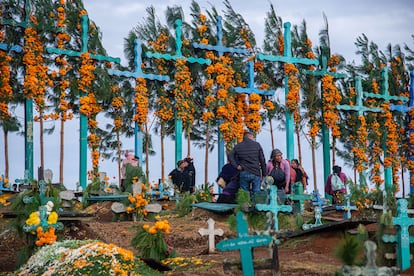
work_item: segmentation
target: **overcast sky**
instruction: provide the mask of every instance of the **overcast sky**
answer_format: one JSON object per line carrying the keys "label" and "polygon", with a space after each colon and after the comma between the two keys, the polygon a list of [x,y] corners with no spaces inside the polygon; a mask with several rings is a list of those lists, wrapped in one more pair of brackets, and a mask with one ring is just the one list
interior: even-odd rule
{"label": "overcast sky", "polygon": [[[261,0],[249,1],[243,0],[239,1],[233,0],[231,4],[236,12],[241,14],[255,34],[258,46],[262,46],[264,34],[264,20],[272,2],[277,14],[285,22],[289,21],[293,25],[298,25],[306,19],[308,33],[314,44],[318,44],[318,32],[324,27],[323,12],[327,16],[329,24],[329,32],[332,52],[342,54],[349,63],[354,60],[358,65],[359,61],[355,54],[356,49],[354,45],[356,38],[363,33],[383,50],[389,43],[403,45],[407,43],[413,50],[414,41],[411,36],[414,32],[413,24],[414,20],[414,2],[410,0],[351,0],[345,1],[323,0],[291,0],[275,1]],[[109,55],[121,58],[123,65],[126,61],[123,52],[124,39],[130,30],[143,21],[147,15],[145,9],[151,5],[155,7],[156,13],[162,23],[165,18],[165,11],[167,6],[181,5],[186,15],[185,19],[191,21],[188,7],[191,1],[185,0],[153,0],[84,0],[84,4],[89,16],[99,27],[103,36],[103,43]],[[67,187],[73,188],[78,180],[79,140],[79,120],[77,118],[67,123],[67,134],[65,140],[65,183]],[[11,134],[9,138],[10,170],[10,179],[13,180],[24,175],[24,141],[22,137]],[[56,123],[56,135],[50,136],[45,135],[45,167],[53,170],[54,174],[53,181],[58,182],[59,148],[59,124]],[[197,183],[202,183],[204,179],[204,150],[193,150],[191,155],[196,157],[195,162],[197,173]],[[263,147],[267,159],[271,149],[268,128],[265,127],[257,138]],[[157,180],[160,176],[160,158],[157,156],[150,159],[150,180]],[[40,165],[38,123],[35,123],[34,136],[35,153],[34,158],[34,168]],[[202,1],[198,2],[203,11],[214,5],[223,16],[224,5],[218,0]],[[111,178],[118,175],[116,164],[106,160],[100,166]],[[171,150],[170,159],[166,160],[166,174],[174,168],[174,162],[173,141],[169,141]],[[0,174],[4,173],[4,137],[0,135]],[[285,134],[280,132],[276,140],[276,145],[286,154]],[[209,167],[209,181],[213,182],[217,175],[217,165],[213,160]],[[318,187],[323,188],[322,167],[318,172]],[[124,139],[125,148],[133,149],[133,139]],[[303,166],[311,174],[311,166],[310,162]],[[322,164],[322,157],[320,153],[317,157],[317,163]],[[155,150],[159,152],[159,142],[154,141]],[[21,111],[18,115],[23,123],[23,115]],[[216,151],[211,154],[216,157]],[[54,123],[48,123],[50,127]],[[306,143],[301,144],[306,147]],[[35,178],[37,173],[35,169]]]}

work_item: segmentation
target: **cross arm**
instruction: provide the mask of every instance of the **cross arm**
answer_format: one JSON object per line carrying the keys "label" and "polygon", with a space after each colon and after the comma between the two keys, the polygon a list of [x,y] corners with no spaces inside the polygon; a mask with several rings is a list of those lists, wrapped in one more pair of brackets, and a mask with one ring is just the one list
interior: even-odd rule
{"label": "cross arm", "polygon": [[315,59],[316,60],[310,59],[293,57],[279,56],[260,54],[258,54],[257,57],[260,60],[265,60],[274,62],[293,63],[293,64],[298,63],[306,65],[313,65],[317,66],[319,63],[319,61]]}

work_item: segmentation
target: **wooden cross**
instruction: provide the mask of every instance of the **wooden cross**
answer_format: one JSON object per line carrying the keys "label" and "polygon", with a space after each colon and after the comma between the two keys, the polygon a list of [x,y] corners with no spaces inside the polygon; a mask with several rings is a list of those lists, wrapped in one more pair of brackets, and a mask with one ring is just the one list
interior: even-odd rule
{"label": "wooden cross", "polygon": [[[326,183],[329,175],[331,172],[330,149],[329,130],[322,119],[322,129],[321,127],[323,146],[323,151],[324,179],[324,183]],[[332,76],[336,79],[341,79],[346,77],[346,74],[339,73],[328,71],[327,67],[327,63],[328,58],[327,54],[327,49],[322,49],[322,53],[321,60],[322,62],[320,70],[303,70],[302,73],[317,77],[322,77],[326,75]],[[322,110],[322,118],[323,116],[323,108]],[[316,183],[314,183],[316,190]]]}
{"label": "wooden cross", "polygon": [[278,213],[279,211],[284,212],[291,212],[292,210],[292,206],[290,205],[279,205],[278,203],[277,186],[275,185],[271,185],[270,188],[270,203],[268,204],[256,204],[255,206],[257,210],[262,211],[268,211],[272,213],[273,214],[274,226],[275,231],[278,231]]}
{"label": "wooden cross", "polygon": [[[216,25],[217,31],[217,45],[208,45],[196,43],[193,43],[193,47],[217,52],[220,57],[225,53],[230,53],[239,54],[247,56],[249,53],[248,49],[244,48],[239,48],[227,47],[223,45],[223,34],[222,19],[221,15],[216,17],[217,21]],[[224,165],[225,146],[223,137],[220,132],[218,127],[218,171],[219,173]],[[249,61],[248,68],[250,93],[254,92],[254,66],[251,65]],[[258,90],[254,93],[266,93],[266,90]],[[241,93],[246,93],[248,92],[243,92],[235,91]],[[247,88],[240,88],[238,89],[249,89]],[[267,93],[271,93],[269,90]],[[273,91],[272,95],[275,93]],[[252,68],[252,71],[249,69]]]}
{"label": "wooden cross", "polygon": [[213,253],[215,250],[215,235],[221,236],[225,233],[224,232],[221,228],[217,229],[214,228],[215,222],[212,218],[209,218],[207,221],[208,227],[207,229],[203,228],[201,228],[198,230],[199,234],[203,236],[208,235],[208,241],[209,253]]}
{"label": "wooden cross", "polygon": [[[88,118],[84,114],[80,114],[80,157],[79,182],[83,190],[86,190],[87,180],[87,134]],[[81,15],[81,28],[82,32],[81,37],[81,50],[79,51],[65,50],[57,48],[46,48],[47,52],[59,55],[66,55],[72,57],[80,57],[84,53],[88,53],[88,34],[89,28],[88,19],[88,15]],[[120,59],[102,55],[97,55],[90,53],[90,58],[95,60],[102,61],[107,61],[111,62],[120,63]],[[81,97],[86,95],[81,91]]]}
{"label": "wooden cross", "polygon": [[351,204],[350,199],[350,195],[347,195],[345,196],[346,200],[346,205],[342,206],[336,206],[336,210],[345,211],[344,214],[344,220],[349,219],[351,219],[352,216],[351,211],[353,210],[357,210],[356,206],[352,205]]}
{"label": "wooden cross", "polygon": [[408,203],[406,199],[399,199],[398,202],[398,210],[397,208],[398,216],[393,218],[393,224],[398,226],[397,235],[383,235],[382,240],[387,243],[393,242],[397,242],[397,264],[402,271],[407,270],[410,266],[410,243],[414,243],[414,237],[410,236],[409,227],[414,225],[414,218],[408,218]]}
{"label": "wooden cross", "polygon": [[[400,101],[404,103],[408,102],[409,98],[408,97],[398,96],[392,96],[389,94],[388,73],[388,67],[383,67],[381,73],[382,78],[381,89],[381,94],[379,94],[364,92],[364,96],[370,98],[381,99],[387,101],[385,102],[390,102],[391,100]],[[390,190],[393,181],[392,180],[392,168],[393,167],[389,166],[385,168],[384,169],[384,180],[385,188],[386,190]],[[387,144],[383,142],[383,145],[384,157],[388,157],[387,150]],[[385,136],[385,140],[387,139],[387,135],[383,135]]]}
{"label": "wooden cross", "polygon": [[254,270],[252,253],[252,249],[257,246],[268,245],[272,241],[271,237],[267,235],[263,235],[249,236],[248,231],[248,227],[246,219],[244,217],[243,212],[239,211],[236,218],[237,222],[237,226],[238,238],[223,240],[217,244],[217,248],[222,251],[235,250],[240,250],[240,257],[242,266],[243,276],[250,276],[254,275]]}
{"label": "wooden cross", "polygon": [[[175,30],[176,37],[175,40],[175,49],[176,53],[172,55],[170,54],[163,54],[151,52],[146,52],[145,55],[150,58],[163,59],[168,61],[171,60],[185,60],[190,63],[194,63],[210,65],[211,61],[210,59],[196,58],[191,56],[189,57],[183,56],[181,50],[182,46],[182,42],[181,38],[182,34],[181,25],[182,27],[182,21],[178,18],[175,22],[176,27]],[[182,157],[182,119],[176,116],[175,121],[175,165]]]}
{"label": "wooden cross", "polygon": [[[141,53],[142,55],[142,47],[141,43],[138,39],[134,39],[134,63],[135,69],[133,72],[129,71],[124,71],[108,69],[108,73],[111,75],[123,76],[128,77],[132,77],[136,79],[140,78],[152,80],[169,81],[169,76],[163,75],[147,74],[143,73],[141,68],[142,62]],[[143,142],[143,135],[141,130],[137,122],[135,122],[135,126],[134,130],[135,136],[135,155],[140,159],[138,160],[143,160],[142,156]],[[135,108],[134,113],[135,115]]]}
{"label": "wooden cross", "polygon": [[256,94],[268,96],[272,96],[275,94],[275,90],[268,90],[258,89],[254,87],[254,63],[253,61],[249,61],[247,62],[248,70],[248,83],[247,87],[234,87],[234,90],[236,93],[249,94],[255,93]]}
{"label": "wooden cross", "polygon": [[[25,175],[28,171],[28,177],[33,180],[33,118],[33,99],[25,99]],[[13,19],[4,19],[2,15],[0,18],[0,25],[8,25],[14,27],[20,27],[26,29],[29,27],[37,27],[37,25],[33,24],[30,19],[31,9],[31,4],[30,0],[25,0],[24,8],[25,12],[25,16],[24,20],[20,22]]]}
{"label": "wooden cross", "polygon": [[[256,57],[260,60],[265,60],[274,62],[278,62],[294,64],[315,65],[316,67],[319,63],[319,61],[315,59],[302,58],[292,57],[291,38],[291,23],[287,21],[284,25],[284,56],[279,56],[259,54]],[[291,161],[294,157],[294,127],[293,114],[286,108],[286,132],[287,154],[287,158]],[[288,76],[285,76],[285,101],[287,101],[287,96],[289,91],[288,84]]]}
{"label": "wooden cross", "polygon": [[302,213],[304,210],[304,204],[305,200],[309,200],[313,197],[309,194],[304,194],[303,186],[302,183],[299,182],[300,184],[296,186],[298,187],[294,193],[292,194],[287,195],[287,197],[295,201],[298,201],[299,212]]}
{"label": "wooden cross", "polygon": [[[336,108],[340,110],[352,111],[356,111],[358,113],[358,117],[363,116],[365,112],[371,112],[378,113],[382,112],[382,109],[373,107],[372,108],[364,106],[363,103],[363,98],[364,92],[362,88],[362,86],[361,77],[357,76],[356,75],[355,82],[355,89],[357,93],[356,105],[337,105]],[[359,177],[361,185],[366,186],[366,175],[364,171],[360,173]]]}

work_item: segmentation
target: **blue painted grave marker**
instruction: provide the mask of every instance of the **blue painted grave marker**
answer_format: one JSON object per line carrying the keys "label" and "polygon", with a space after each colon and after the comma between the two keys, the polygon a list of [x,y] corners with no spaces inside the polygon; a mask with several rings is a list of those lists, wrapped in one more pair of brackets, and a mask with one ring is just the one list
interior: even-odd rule
{"label": "blue painted grave marker", "polygon": [[244,217],[243,212],[239,211],[236,218],[237,222],[237,226],[238,238],[231,239],[227,239],[220,242],[216,245],[217,249],[223,251],[236,250],[240,250],[240,257],[242,266],[243,276],[250,276],[254,275],[254,269],[253,262],[252,249],[259,246],[268,245],[272,240],[271,236],[263,235],[250,236],[248,233],[248,227],[246,219]]}
{"label": "blue painted grave marker", "polygon": [[414,218],[408,217],[408,203],[406,199],[399,199],[398,202],[398,210],[397,208],[398,216],[393,218],[393,224],[398,226],[397,235],[389,235],[387,234],[383,235],[382,240],[387,243],[397,243],[397,264],[402,271],[407,270],[411,266],[410,259],[410,244],[414,242],[414,237],[410,235],[409,231],[409,227],[414,225]]}
{"label": "blue painted grave marker", "polygon": [[275,185],[271,185],[270,188],[270,200],[269,204],[256,204],[255,206],[257,210],[262,211],[268,211],[272,213],[273,214],[274,226],[275,231],[279,231],[278,224],[278,212],[291,212],[292,210],[292,206],[290,205],[279,205],[278,203],[277,186]]}
{"label": "blue painted grave marker", "polygon": [[[259,60],[265,60],[274,62],[278,62],[294,64],[315,65],[315,66],[319,64],[319,61],[315,59],[302,58],[292,57],[291,36],[291,22],[284,22],[284,55],[282,56],[260,54],[256,55]],[[287,154],[287,158],[291,161],[294,157],[294,127],[293,114],[290,113],[288,109],[286,109],[286,132]],[[285,98],[286,100],[289,91],[288,86],[288,76],[286,76],[284,81],[285,85]]]}
{"label": "blue painted grave marker", "polygon": [[[142,47],[141,43],[138,39],[134,39],[134,63],[135,69],[133,72],[129,71],[112,70],[112,69],[108,70],[109,75],[114,75],[128,77],[132,77],[136,79],[140,78],[152,80],[169,81],[169,76],[163,75],[147,74],[142,72],[141,66],[142,64],[142,56],[141,58],[142,51]],[[135,150],[134,154],[142,161],[143,160],[142,156],[143,146],[143,134],[137,121],[135,124],[134,132],[135,134]],[[134,114],[136,112],[134,108]]]}
{"label": "blue painted grave marker", "polygon": [[[87,139],[87,132],[88,118],[84,114],[80,114],[80,147],[79,182],[83,190],[87,189],[86,188],[87,182],[87,146],[88,148]],[[88,15],[81,15],[81,50],[79,51],[65,50],[57,48],[46,48],[47,52],[59,55],[66,55],[72,57],[80,57],[84,53],[88,53],[88,34],[89,32]],[[102,61],[107,61],[111,62],[120,63],[120,59],[112,57],[101,55],[97,55],[89,53],[91,59]],[[81,97],[86,95],[84,92],[81,92]]]}
{"label": "blue painted grave marker", "polygon": [[353,210],[357,210],[356,206],[352,205],[351,206],[350,195],[346,195],[345,197],[346,201],[346,205],[342,206],[336,206],[336,210],[343,211],[344,211],[344,220],[351,219],[352,217],[351,211]]}
{"label": "blue painted grave marker", "polygon": [[[183,56],[181,51],[182,47],[182,42],[181,38],[182,34],[181,25],[182,27],[182,22],[179,18],[175,22],[176,27],[175,29],[176,33],[175,42],[175,49],[176,53],[172,55],[173,54],[163,54],[151,52],[145,52],[146,56],[150,58],[163,59],[168,61],[171,60],[185,60],[190,63],[194,63],[210,65],[211,61],[210,59],[197,58],[190,56],[189,57]],[[182,119],[176,116],[175,121],[175,164],[182,159]]]}

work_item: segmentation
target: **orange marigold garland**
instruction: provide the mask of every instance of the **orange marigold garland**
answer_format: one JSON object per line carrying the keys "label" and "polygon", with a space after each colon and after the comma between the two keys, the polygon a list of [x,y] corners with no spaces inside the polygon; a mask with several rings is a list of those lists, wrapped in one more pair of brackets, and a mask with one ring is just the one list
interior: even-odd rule
{"label": "orange marigold garland", "polygon": [[77,85],[82,92],[88,95],[80,97],[80,113],[84,115],[88,118],[88,126],[89,130],[88,143],[92,150],[91,155],[92,164],[93,168],[93,173],[92,177],[98,177],[98,169],[100,154],[98,148],[102,139],[95,133],[98,126],[98,122],[96,120],[96,115],[103,109],[98,103],[95,96],[91,90],[92,83],[95,77],[94,72],[95,68],[94,61],[90,57],[90,53],[81,53],[80,79]]}
{"label": "orange marigold garland", "polygon": [[144,131],[143,126],[147,121],[147,117],[149,110],[148,105],[149,107],[148,94],[148,90],[146,86],[146,80],[143,78],[138,78],[136,79],[135,96],[135,101],[134,99],[135,107],[135,114],[133,118],[133,121],[138,123],[138,124],[142,131]]}
{"label": "orange marigold garland", "polygon": [[183,122],[183,126],[187,129],[193,125],[194,119],[195,108],[192,99],[191,101],[193,89],[191,85],[191,74],[187,65],[185,59],[177,59],[175,67],[177,72],[174,74],[175,82],[176,86],[173,92],[176,103],[175,106],[177,111],[177,115]]}
{"label": "orange marigold garland", "polygon": [[357,163],[356,170],[360,173],[361,173],[366,170],[368,161],[368,146],[367,148],[368,138],[367,126],[366,123],[365,118],[362,114],[361,116],[358,116],[359,123],[359,127],[357,131],[356,144],[357,146],[351,149],[351,150],[354,154],[357,159]]}
{"label": "orange marigold garland", "polygon": [[299,108],[300,94],[300,84],[297,76],[298,72],[298,70],[294,64],[290,64],[286,63],[284,65],[285,74],[288,76],[288,93],[286,97],[286,107],[289,111],[294,117],[294,121],[296,125],[300,120]]}
{"label": "orange marigold garland", "polygon": [[[0,51],[0,120],[4,120],[10,116],[8,105],[13,95],[12,88],[10,84],[10,65],[11,57],[7,55],[6,51]],[[2,31],[0,31],[0,41],[2,40],[4,35]]]}
{"label": "orange marigold garland", "polygon": [[336,107],[341,101],[342,97],[338,89],[335,85],[333,76],[324,75],[322,79],[322,87],[323,109],[323,113],[324,119],[323,117],[324,122],[328,128],[332,130],[332,136],[337,139],[340,135],[340,130],[338,124],[339,118],[338,111]]}
{"label": "orange marigold garland", "polygon": [[261,96],[257,94],[254,93],[249,96],[249,104],[248,108],[249,110],[247,116],[246,114],[245,122],[246,126],[254,133],[257,134],[260,130],[261,126],[262,116],[261,117],[260,112],[261,104],[260,106],[261,100]]}

